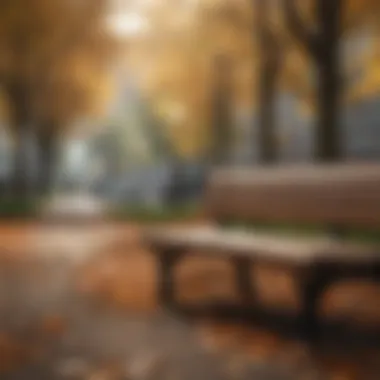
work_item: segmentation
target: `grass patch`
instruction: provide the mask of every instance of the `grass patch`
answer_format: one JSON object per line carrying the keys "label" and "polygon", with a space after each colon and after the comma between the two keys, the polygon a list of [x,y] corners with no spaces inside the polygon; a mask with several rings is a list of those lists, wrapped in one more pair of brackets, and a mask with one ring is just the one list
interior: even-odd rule
{"label": "grass patch", "polygon": [[37,216],[39,208],[39,202],[33,199],[21,199],[10,197],[0,199],[0,219],[22,219],[33,218]]}
{"label": "grass patch", "polygon": [[334,236],[345,241],[368,243],[380,243],[380,227],[378,230],[374,229],[370,230],[366,229],[338,229],[324,225],[310,225],[306,224],[302,225],[293,224],[255,223],[247,223],[235,221],[222,223],[223,228],[228,229],[251,231],[256,231],[266,233],[278,234],[284,236],[288,235],[298,237],[322,237],[327,235]]}

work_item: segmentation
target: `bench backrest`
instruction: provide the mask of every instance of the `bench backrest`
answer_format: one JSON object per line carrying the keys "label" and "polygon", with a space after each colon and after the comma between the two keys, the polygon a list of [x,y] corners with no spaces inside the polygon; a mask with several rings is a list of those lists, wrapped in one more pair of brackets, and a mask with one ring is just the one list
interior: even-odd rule
{"label": "bench backrest", "polygon": [[218,221],[234,220],[256,222],[328,224],[346,227],[380,227],[380,164],[340,164],[338,165],[310,165],[282,167],[267,167],[251,169],[219,169],[214,172],[209,179],[206,190],[205,205],[208,215]]}

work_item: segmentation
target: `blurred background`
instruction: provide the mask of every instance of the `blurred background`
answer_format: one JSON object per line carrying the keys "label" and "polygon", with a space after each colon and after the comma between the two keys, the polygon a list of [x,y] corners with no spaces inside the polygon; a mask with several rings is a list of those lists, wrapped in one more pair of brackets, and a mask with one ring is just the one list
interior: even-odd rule
{"label": "blurred background", "polygon": [[380,156],[379,131],[379,6],[376,1],[339,0],[331,6],[323,1],[175,0],[111,0],[79,1],[16,0],[1,3],[0,42],[1,158],[0,178],[2,197],[39,198],[56,193],[87,193],[126,207],[131,204],[153,207],[192,202],[198,200],[207,168],[219,162],[229,165],[249,165],[309,161],[375,161]]}
{"label": "blurred background", "polygon": [[[380,0],[0,0],[0,378],[6,380],[39,379],[139,380],[160,379],[293,379],[370,380],[379,378],[380,351],[346,347],[350,353],[322,350],[317,353],[302,344],[252,326],[204,320],[191,324],[163,311],[157,300],[157,262],[140,240],[145,223],[168,220],[184,224],[204,219],[201,193],[212,169],[218,166],[245,167],[299,163],[374,162],[380,160]],[[179,299],[204,300],[234,297],[234,275],[225,260],[191,257],[179,267]],[[351,283],[329,293],[324,310],[349,313],[354,321],[380,323],[379,286]],[[259,288],[270,303],[295,309],[297,296],[292,275],[259,267]],[[84,217],[85,224],[70,223]],[[218,355],[216,362],[205,352]]]}

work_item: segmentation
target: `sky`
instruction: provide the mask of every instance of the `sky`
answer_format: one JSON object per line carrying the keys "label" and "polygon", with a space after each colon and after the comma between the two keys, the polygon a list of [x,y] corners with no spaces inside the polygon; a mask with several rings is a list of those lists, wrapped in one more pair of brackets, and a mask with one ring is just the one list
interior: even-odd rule
{"label": "sky", "polygon": [[115,34],[121,37],[130,37],[148,30],[149,26],[148,18],[143,15],[147,10],[158,4],[160,0],[114,0],[109,21],[111,29],[113,30]]}

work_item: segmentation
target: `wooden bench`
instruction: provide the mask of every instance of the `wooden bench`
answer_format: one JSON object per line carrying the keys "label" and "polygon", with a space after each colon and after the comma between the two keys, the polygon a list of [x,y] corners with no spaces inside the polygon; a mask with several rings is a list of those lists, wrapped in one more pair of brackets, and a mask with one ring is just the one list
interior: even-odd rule
{"label": "wooden bench", "polygon": [[[219,169],[212,174],[206,187],[204,205],[208,216],[214,223],[197,227],[166,227],[150,229],[145,234],[146,241],[159,258],[160,270],[159,297],[164,304],[170,306],[174,300],[174,283],[173,270],[176,263],[188,252],[226,257],[235,265],[238,290],[245,299],[255,303],[255,292],[251,282],[251,267],[256,263],[265,263],[271,266],[292,269],[299,279],[302,308],[299,322],[303,332],[309,336],[316,336],[318,329],[318,304],[326,288],[339,280],[351,278],[367,279],[380,281],[380,244],[355,243],[342,238],[345,231],[352,228],[377,229],[380,225],[380,165],[341,165],[330,166],[303,166],[248,169]],[[323,226],[327,233],[316,236],[288,235],[275,233],[247,232],[222,228],[223,224],[231,220],[252,223],[286,223]]]}

